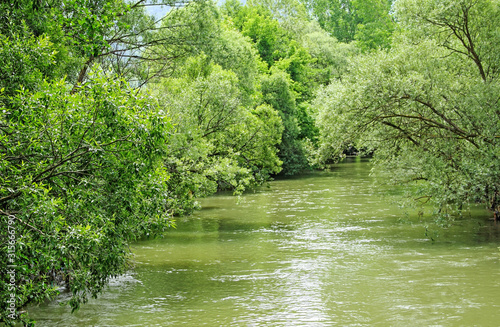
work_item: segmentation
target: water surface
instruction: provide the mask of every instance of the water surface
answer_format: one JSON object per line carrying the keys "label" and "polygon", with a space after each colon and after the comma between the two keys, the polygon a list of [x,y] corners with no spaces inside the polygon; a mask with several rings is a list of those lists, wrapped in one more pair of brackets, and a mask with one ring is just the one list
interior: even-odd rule
{"label": "water surface", "polygon": [[237,198],[225,194],[202,200],[203,210],[177,221],[178,228],[168,233],[164,239],[140,242],[133,247],[136,265],[134,272],[112,281],[109,290],[98,299],[91,301],[73,315],[68,308],[57,305],[66,297],[29,309],[41,326],[407,326],[498,326],[500,322],[500,255],[498,237],[499,230],[488,221],[486,212],[477,210],[448,228],[440,228],[430,223],[430,219],[400,209],[394,201],[396,191],[374,184],[369,174],[370,165],[367,161],[353,160],[337,166],[329,172],[316,172],[297,178],[272,181],[269,186]]}

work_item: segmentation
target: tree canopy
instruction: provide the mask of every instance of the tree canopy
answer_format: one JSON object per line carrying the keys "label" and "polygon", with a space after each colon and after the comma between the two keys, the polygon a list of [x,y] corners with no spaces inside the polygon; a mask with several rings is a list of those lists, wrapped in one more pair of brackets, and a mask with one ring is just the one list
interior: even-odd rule
{"label": "tree canopy", "polygon": [[393,0],[307,0],[306,3],[312,14],[317,20],[322,27],[340,41],[348,43],[354,41],[358,43],[361,49],[366,50],[381,48],[389,48],[391,43],[391,36],[395,26],[394,21],[390,14]]}
{"label": "tree canopy", "polygon": [[498,148],[499,132],[498,61],[495,41],[498,37],[499,9],[496,1],[423,1],[401,0],[396,2],[395,10],[401,29],[390,50],[360,56],[352,60],[348,75],[321,91],[316,103],[319,109],[317,121],[320,125],[322,140],[319,154],[325,158],[337,153],[350,144],[375,152],[379,168],[390,171],[393,181],[416,184],[418,199],[435,202],[441,209],[461,209],[464,204],[477,202],[484,203],[495,212],[499,210],[499,185]]}

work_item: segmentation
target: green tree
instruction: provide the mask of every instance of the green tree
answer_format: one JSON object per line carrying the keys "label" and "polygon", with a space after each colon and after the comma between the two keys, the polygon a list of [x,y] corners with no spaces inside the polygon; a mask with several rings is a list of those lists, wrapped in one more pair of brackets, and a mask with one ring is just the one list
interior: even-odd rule
{"label": "green tree", "polygon": [[359,52],[355,46],[337,41],[334,37],[330,36],[326,31],[322,29],[316,21],[312,21],[307,24],[302,31],[302,34],[298,35],[298,40],[303,47],[307,48],[309,53],[313,60],[309,63],[311,71],[308,82],[313,84],[315,89],[320,85],[328,85],[332,79],[338,79],[346,72],[348,65],[348,60]]}
{"label": "green tree", "polygon": [[403,30],[390,51],[362,56],[353,61],[347,74],[338,82],[322,90],[316,103],[319,108],[318,120],[322,138],[319,154],[325,159],[339,153],[350,143],[374,150],[379,168],[388,171],[395,182],[405,182],[416,185],[417,198],[433,202],[442,209],[458,209],[470,202],[484,203],[494,211],[499,211],[500,174],[498,144],[500,133],[498,98],[499,88],[498,51],[496,51],[500,19],[498,2],[486,0],[474,1],[401,0],[397,2],[396,13]]}
{"label": "green tree", "polygon": [[165,158],[165,165],[173,178],[168,182],[175,196],[171,197],[177,202],[180,209],[185,212],[191,211],[196,198],[212,194],[219,190],[232,190],[239,193],[251,186],[260,184],[268,179],[270,175],[280,172],[281,161],[278,159],[276,146],[281,140],[282,127],[281,120],[277,112],[269,106],[245,106],[242,101],[243,97],[236,74],[210,62],[210,58],[204,55],[189,59],[175,77],[159,81],[153,87],[165,112],[169,112],[176,127],[170,146],[170,155]]}
{"label": "green tree", "polygon": [[[57,293],[58,283],[64,281],[72,296],[70,304],[74,310],[90,296],[96,297],[110,278],[124,272],[127,267],[127,243],[149,233],[161,233],[170,223],[167,204],[168,193],[165,184],[168,176],[162,168],[161,158],[164,153],[170,124],[151,104],[147,96],[134,96],[120,85],[120,80],[113,83],[96,75],[77,93],[70,95],[65,81],[41,82],[36,91],[21,89],[12,96],[2,95],[2,109],[0,144],[0,218],[2,222],[0,241],[2,252],[2,271],[0,285],[2,297],[2,320],[8,322],[18,319],[18,310],[29,303],[40,301]],[[15,266],[15,289],[9,288],[12,284],[7,274],[8,265]],[[10,294],[14,295],[16,312],[6,311]],[[10,231],[15,232],[15,246],[8,249]],[[12,258],[8,260],[7,253],[13,253]]]}
{"label": "green tree", "polygon": [[[221,32],[221,17],[218,9],[212,1],[200,0],[187,1],[186,7],[181,0],[178,4],[179,8],[173,9],[165,16],[154,21],[154,24],[141,32],[138,37],[140,42],[131,42],[132,49],[138,53],[131,56],[140,64],[141,72],[139,77],[141,86],[158,77],[162,78],[167,77],[174,73],[178,66],[182,66],[185,60],[191,56],[195,56],[203,52],[209,52],[211,45],[217,42]],[[125,38],[125,45],[120,47],[122,55],[126,59],[124,65],[129,65],[131,46],[127,45],[129,39]],[[150,37],[144,41],[143,37],[144,31],[149,31]],[[126,37],[137,34],[133,29]]]}
{"label": "green tree", "polygon": [[[96,63],[102,67],[109,68],[114,72],[130,79],[134,77],[136,86],[142,86],[151,78],[172,71],[174,59],[188,55],[193,47],[206,41],[211,33],[204,28],[213,26],[210,19],[213,6],[209,1],[201,0],[184,1],[180,0],[155,0],[151,1],[141,0],[128,1],[122,0],[98,0],[94,1],[80,0],[55,0],[50,2],[35,0],[22,0],[11,6],[7,3],[0,4],[3,18],[1,29],[4,35],[9,35],[24,26],[35,36],[46,35],[58,46],[59,60],[60,64],[55,69],[62,76],[67,75],[67,81],[74,84],[73,92],[86,80],[88,70]],[[148,15],[145,8],[151,5],[172,7],[168,14],[159,18]],[[163,52],[146,51],[153,46],[157,48],[163,47]],[[189,15],[184,14],[188,11]]]}
{"label": "green tree", "polygon": [[[324,58],[325,52],[320,50],[315,52],[315,58],[309,53],[309,47],[319,49],[315,42],[306,34],[310,31],[316,32],[320,27],[316,25],[314,27],[307,21],[304,9],[298,2],[290,1],[269,2],[264,0],[249,2],[244,6],[235,1],[227,2],[224,11],[231,16],[227,19],[253,42],[260,56],[269,66],[269,70],[261,78],[261,85],[262,101],[270,105],[279,112],[283,122],[284,130],[279,155],[283,163],[283,173],[289,175],[300,173],[304,169],[309,167],[308,162],[305,156],[304,143],[311,141],[315,142],[317,135],[317,131],[310,113],[310,107],[308,103],[313,97],[315,88],[321,83],[328,83],[331,76],[328,72],[326,78],[322,77],[325,62],[331,69],[333,58]],[[323,50],[329,46],[336,43],[334,39],[329,39],[333,42],[323,45]]]}
{"label": "green tree", "polygon": [[380,48],[390,48],[395,25],[393,18],[389,15],[393,1],[394,0],[373,0],[369,1],[363,0],[354,1],[360,20],[356,27],[356,31],[354,35],[354,39],[358,47],[363,51],[367,51]]}
{"label": "green tree", "polygon": [[287,45],[289,41],[286,31],[280,27],[279,22],[273,19],[268,11],[260,7],[251,7],[247,6],[239,12],[235,23],[241,30],[242,34],[251,38],[255,45],[263,61],[264,61],[271,67],[275,61],[286,56],[287,49]]}
{"label": "green tree", "polygon": [[[90,297],[96,297],[103,289],[109,279],[128,270],[129,243],[141,237],[161,234],[171,223],[172,204],[168,182],[169,176],[164,166],[171,127],[170,121],[148,94],[129,89],[130,82],[117,74],[117,65],[111,65],[112,59],[122,60],[135,54],[130,51],[164,43],[171,39],[160,39],[150,19],[143,15],[144,1],[130,3],[123,1],[56,1],[49,4],[45,1],[19,1],[0,4],[0,208],[0,249],[1,253],[0,304],[0,322],[9,325],[26,317],[18,316],[22,307],[54,297],[63,283],[72,295],[69,302],[74,311]],[[130,16],[141,18],[130,25],[126,24]]]}
{"label": "green tree", "polygon": [[367,50],[380,48],[389,48],[391,41],[391,36],[394,29],[394,23],[389,14],[393,0],[311,0],[306,1],[314,16],[322,27],[340,41],[347,43],[356,40],[359,47],[363,50]]}
{"label": "green tree", "polygon": [[302,30],[309,20],[308,19],[307,9],[301,1],[297,0],[251,0],[246,2],[246,4],[255,7],[259,7],[266,8],[272,18],[280,23],[280,26],[290,34],[293,39],[299,34],[302,33]]}
{"label": "green tree", "polygon": [[314,16],[323,28],[330,33],[341,42],[350,42],[354,40],[357,26],[361,21],[357,14],[353,1],[349,0],[312,0],[308,2],[308,7],[311,9]]}
{"label": "green tree", "polygon": [[242,92],[242,100],[245,105],[252,106],[258,96],[258,86],[260,82],[260,75],[267,70],[266,64],[262,60],[253,46],[250,39],[242,35],[239,31],[232,29],[223,29],[217,38],[203,50],[210,58],[214,63],[220,65],[223,69],[233,71],[237,76],[238,89]]}
{"label": "green tree", "polygon": [[295,40],[291,40],[289,44],[289,49],[286,57],[281,59],[274,64],[273,69],[278,69],[288,74],[291,81],[291,87],[295,92],[297,101],[300,102],[308,100],[312,97],[313,87],[311,83],[311,76],[312,72],[310,64],[314,61],[313,60],[307,49],[299,45]]}
{"label": "green tree", "polygon": [[273,70],[271,75],[263,79],[262,84],[262,92],[264,102],[270,105],[277,110],[283,122],[283,131],[281,143],[279,146],[279,157],[283,162],[283,168],[282,173],[286,175],[292,175],[297,174],[309,167],[308,164],[302,142],[299,140],[300,130],[297,118],[298,114],[294,95],[287,74],[279,70]]}

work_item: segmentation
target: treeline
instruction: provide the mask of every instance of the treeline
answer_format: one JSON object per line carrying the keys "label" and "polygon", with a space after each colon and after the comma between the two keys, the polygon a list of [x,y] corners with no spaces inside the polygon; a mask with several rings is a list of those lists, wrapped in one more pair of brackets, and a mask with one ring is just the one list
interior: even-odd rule
{"label": "treeline", "polygon": [[55,296],[61,284],[73,295],[69,303],[74,310],[102,291],[109,279],[128,270],[128,243],[141,238],[159,235],[174,224],[172,217],[197,209],[196,199],[226,189],[238,194],[279,174],[293,175],[342,157],[351,146],[374,154],[378,169],[387,172],[395,183],[408,183],[416,199],[434,202],[444,215],[471,202],[485,203],[493,210],[499,210],[500,198],[498,147],[499,132],[498,51],[499,7],[494,0],[396,0],[255,0],[244,3],[229,0],[220,5],[204,0],[92,0],[23,0],[0,4],[0,243],[1,251],[0,320],[8,325],[19,320],[30,321],[22,308]]}
{"label": "treeline", "polygon": [[[229,2],[220,7],[209,1],[41,0],[22,0],[0,3],[0,193],[1,245],[0,320],[8,325],[19,320],[30,321],[23,310],[27,305],[53,298],[63,284],[72,295],[69,304],[73,310],[101,292],[111,277],[119,275],[128,269],[129,243],[140,238],[160,235],[173,224],[173,215],[189,213],[196,208],[196,199],[224,189],[238,193],[264,182],[276,174],[292,175],[310,167],[306,149],[317,147],[318,131],[311,116],[310,103],[317,87],[340,75],[347,54],[356,52],[355,48],[339,43],[307,16],[303,5],[291,2],[275,7],[262,3]],[[167,14],[161,17],[150,14],[150,7],[168,6]]]}

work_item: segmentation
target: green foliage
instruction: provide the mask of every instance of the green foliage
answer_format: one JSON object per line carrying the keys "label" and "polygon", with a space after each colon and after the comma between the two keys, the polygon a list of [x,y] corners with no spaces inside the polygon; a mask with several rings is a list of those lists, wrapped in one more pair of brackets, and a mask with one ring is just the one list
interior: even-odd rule
{"label": "green foliage", "polygon": [[298,125],[300,132],[297,139],[304,140],[310,140],[315,146],[317,143],[317,139],[319,135],[319,130],[317,127],[313,118],[311,107],[308,103],[301,103],[297,105],[297,117]]}
{"label": "green foliage", "polygon": [[310,84],[310,76],[312,72],[310,65],[313,61],[307,49],[300,46],[296,41],[292,40],[289,44],[289,50],[287,56],[274,64],[273,69],[278,69],[287,73],[290,77],[292,87],[296,94],[299,101],[309,100],[312,95],[312,88]]}
{"label": "green foliage", "polygon": [[251,42],[249,38],[245,37],[238,31],[225,29],[221,31],[220,36],[217,40],[213,42],[211,48],[207,52],[213,62],[219,65],[224,69],[233,71],[238,77],[237,81],[239,90],[242,92],[242,100],[245,105],[251,105],[257,95],[257,87],[259,83],[260,74],[263,66],[265,66]]}
{"label": "green foliage", "polygon": [[434,202],[443,210],[458,209],[469,202],[481,202],[494,211],[499,209],[500,178],[498,143],[500,132],[498,97],[500,85],[498,81],[498,58],[493,49],[498,37],[499,16],[497,3],[493,1],[415,1],[398,1],[396,9],[404,29],[389,52],[381,51],[355,59],[343,79],[320,91],[315,104],[319,108],[317,119],[322,136],[319,156],[325,160],[338,154],[350,144],[375,150],[377,168],[386,170],[394,182],[415,185],[416,197]]}
{"label": "green foliage", "polygon": [[[147,96],[134,95],[121,87],[121,81],[110,81],[95,73],[92,78],[79,93],[70,94],[64,82],[42,82],[34,92],[22,88],[12,96],[2,96],[2,110],[0,142],[0,216],[5,227],[8,219],[13,219],[16,233],[15,257],[16,273],[16,308],[54,295],[58,281],[65,280],[72,294],[70,303],[74,310],[90,296],[94,297],[102,290],[109,278],[126,270],[127,242],[150,233],[161,233],[170,223],[167,204],[168,194],[165,182],[169,179],[160,161],[166,150],[165,146],[170,124],[151,103]],[[7,269],[7,228],[1,228],[2,270]],[[2,318],[5,318],[8,281],[4,270],[0,286],[2,290]]]}
{"label": "green foliage", "polygon": [[284,126],[281,143],[279,146],[279,157],[283,162],[283,169],[282,173],[286,175],[293,175],[299,173],[304,169],[308,168],[308,164],[302,144],[299,139],[300,131],[298,124],[295,97],[292,91],[288,76],[284,73],[278,70],[274,70],[270,76],[262,80],[262,92],[264,102],[270,105],[278,111]]}
{"label": "green foliage", "polygon": [[147,58],[146,63],[146,69],[151,70],[153,67],[155,72],[154,76],[167,77],[176,69],[177,65],[182,66],[183,62],[189,57],[198,55],[204,52],[211,53],[211,45],[216,41],[220,34],[221,30],[221,17],[217,7],[210,1],[199,0],[191,2],[187,7],[173,10],[161,20],[161,25],[152,38],[151,42],[143,42],[146,49],[146,53],[141,55]]}
{"label": "green foliage", "polygon": [[262,76],[260,90],[262,94],[262,101],[270,105],[280,113],[284,125],[284,129],[279,156],[283,163],[283,173],[289,175],[296,174],[309,167],[304,150],[304,143],[315,146],[318,132],[314,125],[308,103],[313,97],[314,91],[320,84],[328,84],[333,76],[341,73],[345,64],[345,59],[341,58],[343,54],[347,54],[351,50],[346,50],[316,24],[307,21],[301,5],[292,1],[282,1],[274,3],[264,1],[248,2],[245,7],[235,2],[226,3],[225,8],[230,23],[251,39],[260,56],[269,66],[269,75]]}
{"label": "green foliage", "polygon": [[275,145],[280,142],[282,129],[281,121],[276,111],[266,105],[254,108],[243,105],[237,75],[209,62],[207,56],[191,57],[176,78],[166,79],[155,85],[155,90],[162,105],[171,116],[176,127],[176,131],[169,146],[171,155],[166,158],[165,165],[173,177],[169,185],[182,212],[189,212],[196,198],[212,194],[218,190],[229,189],[238,193],[253,185],[259,184],[268,179],[269,175],[279,172],[281,163],[277,158]]}
{"label": "green foliage", "polygon": [[348,43],[356,40],[357,45],[364,51],[381,48],[389,48],[391,43],[391,36],[394,30],[394,22],[389,14],[393,0],[311,0],[306,1],[313,14],[323,28],[337,39],[342,42]]}
{"label": "green foliage", "polygon": [[89,62],[109,51],[113,43],[108,37],[114,28],[120,25],[118,21],[130,8],[124,1],[118,0],[111,1],[59,0],[51,1],[50,4],[44,1],[23,1],[17,2],[17,6],[10,6],[6,3],[0,4],[0,9],[3,13],[5,20],[0,21],[0,29],[4,36],[33,35],[35,38],[45,36],[53,43],[57,45],[56,57],[58,65],[54,67],[54,73],[60,76],[69,75],[68,81],[74,82],[77,78],[77,71],[85,62]]}
{"label": "green foliage", "polygon": [[235,21],[236,26],[240,28],[243,35],[250,37],[254,43],[263,61],[264,61],[271,67],[275,61],[285,56],[288,39],[285,30],[280,27],[278,22],[270,17],[270,13],[263,9],[258,7],[245,7],[238,14]]}
{"label": "green foliage", "polygon": [[353,2],[356,8],[360,22],[356,27],[354,38],[358,47],[363,51],[369,51],[373,49],[384,48],[390,48],[392,40],[392,36],[395,26],[393,19],[389,14],[393,0],[373,0],[369,1],[363,0],[357,0]]}
{"label": "green foliage", "polygon": [[332,79],[339,78],[345,73],[348,63],[348,59],[358,53],[355,47],[351,44],[340,43],[333,37],[320,27],[318,23],[313,21],[307,24],[303,30],[303,34],[299,36],[300,43],[306,48],[313,59],[310,63],[311,72],[309,78],[309,82],[316,86],[321,85],[328,85]]}
{"label": "green foliage", "polygon": [[298,0],[248,0],[245,4],[255,7],[259,7],[266,8],[272,18],[280,23],[280,26],[290,34],[291,38],[295,38],[302,33],[302,30],[308,22],[308,15],[307,10],[302,2]]}
{"label": "green foliage", "polygon": [[484,0],[471,2],[463,0],[447,1],[428,1],[422,4],[415,1],[401,1],[395,4],[396,16],[406,28],[411,29],[412,33],[408,33],[407,37],[411,40],[432,39],[441,47],[447,49],[451,52],[465,56],[463,59],[474,63],[481,77],[484,81],[495,79],[499,73],[500,58],[494,40],[499,38],[499,27],[497,23],[500,19],[500,14],[497,2]]}
{"label": "green foliage", "polygon": [[310,0],[308,3],[308,7],[312,10],[313,14],[317,19],[319,23],[324,29],[332,34],[337,40],[344,42],[349,42],[354,40],[357,25],[361,22],[357,14],[353,1],[349,0]]}
{"label": "green foliage", "polygon": [[25,31],[24,34],[8,36],[0,34],[0,81],[3,91],[3,95],[14,95],[16,91],[23,87],[30,90],[34,89],[42,79],[50,77],[55,67],[55,56],[57,52],[55,47],[50,41],[48,37],[42,36],[36,38]]}

